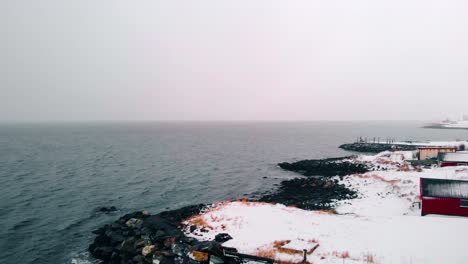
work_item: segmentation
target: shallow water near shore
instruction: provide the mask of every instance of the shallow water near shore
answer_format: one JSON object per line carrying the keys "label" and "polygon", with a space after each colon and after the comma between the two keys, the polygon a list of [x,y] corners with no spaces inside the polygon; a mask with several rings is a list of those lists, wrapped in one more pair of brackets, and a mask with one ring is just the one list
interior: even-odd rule
{"label": "shallow water near shore", "polygon": [[[299,176],[293,173],[283,171],[276,166],[277,162],[314,158],[324,158],[350,155],[337,147],[343,143],[352,142],[358,137],[390,137],[396,140],[468,140],[468,130],[441,130],[420,128],[423,122],[204,122],[158,122],[123,123],[28,124],[0,124],[0,227],[0,263],[57,263],[88,262],[86,248],[93,238],[92,230],[129,212],[146,209],[153,213],[197,203],[209,203],[234,198],[251,197],[270,190],[283,179]],[[96,211],[100,206],[115,206],[120,210],[107,214]]]}

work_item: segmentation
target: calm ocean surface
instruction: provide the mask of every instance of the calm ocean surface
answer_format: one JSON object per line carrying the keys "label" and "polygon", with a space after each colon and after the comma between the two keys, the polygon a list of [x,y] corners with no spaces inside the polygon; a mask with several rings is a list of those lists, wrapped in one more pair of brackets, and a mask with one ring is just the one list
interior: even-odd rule
{"label": "calm ocean surface", "polygon": [[[0,126],[0,263],[87,263],[87,246],[93,238],[91,231],[104,224],[112,221],[128,212],[145,209],[153,213],[169,208],[173,209],[195,203],[205,203],[254,195],[271,189],[283,179],[295,177],[292,173],[283,172],[275,166],[277,162],[311,158],[324,158],[350,154],[337,148],[342,143],[354,141],[358,136],[369,137],[392,137],[398,140],[468,140],[468,130],[437,130],[420,128],[422,123],[410,122],[290,122],[162,123],[137,123],[15,124],[4,124]],[[94,209],[101,206],[116,206],[120,211],[110,214],[97,213]]]}

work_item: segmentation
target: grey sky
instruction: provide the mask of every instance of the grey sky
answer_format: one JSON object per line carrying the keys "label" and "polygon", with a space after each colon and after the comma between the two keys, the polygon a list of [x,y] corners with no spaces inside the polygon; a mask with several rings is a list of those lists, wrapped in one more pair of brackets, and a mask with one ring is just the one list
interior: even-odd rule
{"label": "grey sky", "polygon": [[127,1],[3,0],[0,5],[0,121],[78,120],[352,120],[401,119],[420,120],[439,119],[449,116],[455,117],[468,112],[468,1],[393,0],[389,1],[364,0],[344,1],[325,0],[317,1],[221,1]]}

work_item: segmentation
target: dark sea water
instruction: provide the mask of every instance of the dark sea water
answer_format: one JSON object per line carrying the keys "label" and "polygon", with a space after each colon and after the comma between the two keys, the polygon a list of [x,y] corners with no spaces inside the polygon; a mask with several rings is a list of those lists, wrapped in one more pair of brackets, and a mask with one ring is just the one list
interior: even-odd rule
{"label": "dark sea water", "polygon": [[[255,195],[270,190],[283,179],[295,177],[292,173],[284,172],[275,165],[279,162],[310,158],[324,158],[350,154],[337,148],[342,143],[354,141],[358,136],[369,137],[392,137],[398,140],[468,140],[468,130],[436,130],[419,128],[423,123],[411,122],[271,122],[255,123],[251,122],[201,123],[149,123],[87,123],[65,124],[0,124],[0,263],[85,263],[89,261],[85,250],[93,238],[91,231],[104,224],[112,221],[128,212],[145,209],[154,214],[168,208],[173,209],[195,203],[205,203]],[[116,206],[120,211],[110,214],[99,213],[94,210],[101,206]]]}

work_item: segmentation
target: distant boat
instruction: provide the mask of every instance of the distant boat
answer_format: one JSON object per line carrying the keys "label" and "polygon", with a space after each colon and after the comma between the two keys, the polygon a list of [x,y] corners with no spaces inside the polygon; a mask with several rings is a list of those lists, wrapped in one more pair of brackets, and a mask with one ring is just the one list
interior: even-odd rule
{"label": "distant boat", "polygon": [[424,128],[430,128],[449,129],[468,129],[468,115],[464,115],[462,119],[460,120],[456,120],[446,119],[439,123],[435,123],[424,126]]}

